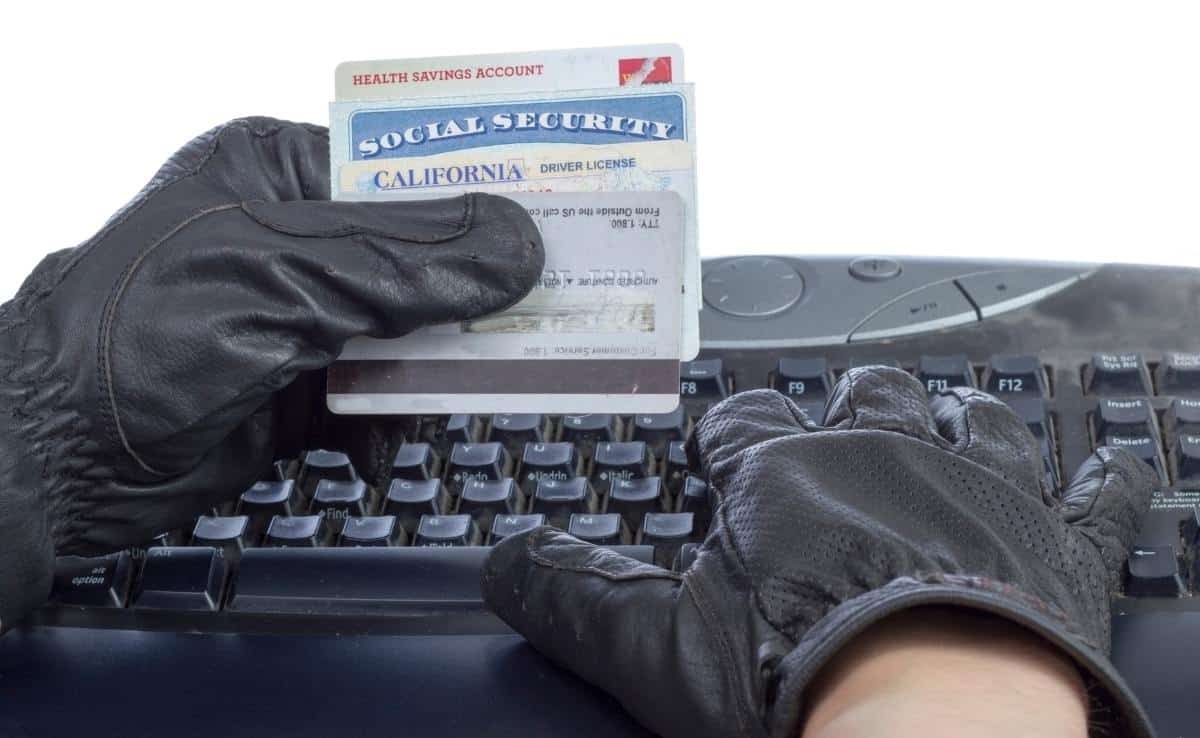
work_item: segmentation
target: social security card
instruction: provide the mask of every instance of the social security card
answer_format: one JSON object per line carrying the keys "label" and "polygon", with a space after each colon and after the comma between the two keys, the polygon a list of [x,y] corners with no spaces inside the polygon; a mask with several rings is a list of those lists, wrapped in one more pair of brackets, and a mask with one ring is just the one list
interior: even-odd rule
{"label": "social security card", "polygon": [[383,101],[350,101],[331,104],[331,175],[333,199],[350,200],[417,198],[476,191],[497,193],[547,191],[565,192],[670,191],[680,194],[685,207],[682,307],[682,359],[692,358],[698,348],[698,314],[700,307],[700,263],[696,237],[695,136],[692,85],[665,84],[648,87],[605,88],[601,90],[509,93],[498,95]]}

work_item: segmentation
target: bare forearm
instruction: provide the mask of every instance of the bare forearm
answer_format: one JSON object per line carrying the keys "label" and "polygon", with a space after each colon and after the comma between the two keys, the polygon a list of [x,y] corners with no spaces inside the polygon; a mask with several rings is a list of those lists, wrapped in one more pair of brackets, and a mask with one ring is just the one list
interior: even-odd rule
{"label": "bare forearm", "polygon": [[1087,704],[1083,683],[1076,668],[1045,642],[1019,627],[984,614],[960,610],[927,608],[909,611],[885,621],[869,631],[825,670],[810,692],[808,718],[802,730],[802,738],[861,738],[884,736],[891,738],[1084,738],[1087,733]]}

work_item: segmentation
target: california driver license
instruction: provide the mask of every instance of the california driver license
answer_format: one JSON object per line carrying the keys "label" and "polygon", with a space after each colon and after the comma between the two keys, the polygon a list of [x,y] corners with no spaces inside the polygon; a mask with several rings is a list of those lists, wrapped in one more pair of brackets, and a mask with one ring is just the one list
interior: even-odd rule
{"label": "california driver license", "polygon": [[545,245],[546,264],[540,281],[526,298],[504,312],[467,322],[428,327],[398,339],[353,338],[328,371],[327,402],[331,411],[342,414],[418,414],[530,412],[556,414],[669,412],[678,404],[682,265],[686,221],[683,200],[674,192],[513,192],[505,194],[525,207],[538,225]]}

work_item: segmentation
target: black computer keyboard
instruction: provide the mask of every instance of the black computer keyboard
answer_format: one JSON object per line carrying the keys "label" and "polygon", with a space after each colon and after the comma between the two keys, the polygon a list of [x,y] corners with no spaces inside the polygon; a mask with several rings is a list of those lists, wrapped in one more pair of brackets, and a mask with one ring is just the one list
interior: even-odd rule
{"label": "black computer keyboard", "polygon": [[[673,413],[641,415],[458,415],[405,419],[406,437],[369,479],[334,431],[297,457],[280,459],[235,501],[138,548],[97,559],[60,559],[51,603],[0,644],[0,678],[21,685],[25,713],[96,733],[97,721],[125,719],[117,735],[141,735],[106,699],[80,697],[91,712],[76,722],[50,710],[51,698],[77,679],[60,665],[73,660],[97,678],[136,679],[154,698],[138,714],[175,714],[186,700],[212,689],[212,706],[172,735],[236,734],[257,724],[249,703],[227,701],[231,689],[263,690],[295,700],[392,700],[405,719],[391,724],[373,709],[326,723],[279,718],[279,726],[304,735],[331,728],[369,735],[395,724],[408,735],[449,735],[467,730],[495,735],[639,735],[614,704],[541,660],[482,608],[477,574],[490,544],[546,522],[663,567],[686,568],[713,515],[706,484],[687,474],[682,444],[697,416],[732,393],[768,386],[783,392],[818,421],[833,383],[850,365],[888,362],[912,372],[931,392],[958,385],[981,387],[1008,403],[1040,441],[1047,481],[1058,490],[1097,444],[1127,447],[1153,468],[1160,482],[1113,607],[1115,661],[1143,697],[1162,735],[1200,735],[1190,693],[1200,681],[1200,334],[1200,271],[1173,269],[886,259],[739,257],[706,262],[701,356],[680,367],[681,404]],[[490,707],[478,715],[458,708],[456,694]],[[159,669],[167,679],[160,684],[134,675]]]}

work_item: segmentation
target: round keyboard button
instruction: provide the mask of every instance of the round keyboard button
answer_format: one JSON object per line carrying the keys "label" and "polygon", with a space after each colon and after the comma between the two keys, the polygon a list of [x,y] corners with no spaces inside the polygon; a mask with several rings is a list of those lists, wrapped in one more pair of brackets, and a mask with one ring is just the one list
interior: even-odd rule
{"label": "round keyboard button", "polygon": [[849,266],[849,272],[852,277],[864,281],[885,281],[899,276],[902,270],[900,262],[894,259],[885,257],[861,257],[852,261]]}
{"label": "round keyboard button", "polygon": [[797,270],[789,263],[781,259],[766,257],[740,257],[726,261],[708,271],[703,281],[704,302],[716,310],[736,317],[765,317],[783,312],[799,301],[804,291],[804,280]]}

